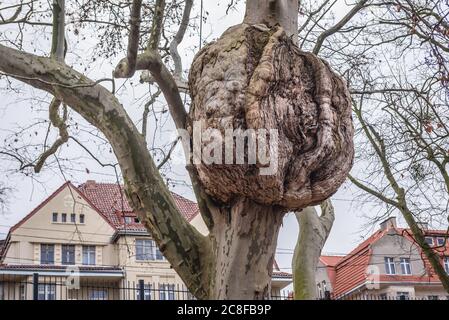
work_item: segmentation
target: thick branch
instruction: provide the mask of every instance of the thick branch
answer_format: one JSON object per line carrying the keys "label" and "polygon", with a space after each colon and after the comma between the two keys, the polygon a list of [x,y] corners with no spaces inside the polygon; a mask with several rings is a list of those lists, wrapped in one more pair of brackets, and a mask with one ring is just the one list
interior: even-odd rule
{"label": "thick branch", "polygon": [[[142,221],[151,233],[163,253],[192,292],[199,298],[208,297],[206,292],[209,262],[211,253],[209,245],[205,238],[181,216],[168,189],[159,173],[153,160],[149,153],[144,139],[135,126],[116,97],[100,85],[95,83],[66,65],[53,60],[25,53],[0,45],[0,55],[5,58],[0,59],[0,71],[9,74],[15,75],[16,79],[53,94],[64,103],[72,108],[103,133],[111,144],[119,163],[124,177],[127,196]],[[60,86],[50,85],[58,82]]]}

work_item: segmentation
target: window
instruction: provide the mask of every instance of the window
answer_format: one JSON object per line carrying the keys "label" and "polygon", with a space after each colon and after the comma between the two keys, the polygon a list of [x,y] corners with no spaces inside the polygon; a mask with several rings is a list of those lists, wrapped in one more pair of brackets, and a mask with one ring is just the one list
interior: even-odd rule
{"label": "window", "polygon": [[385,262],[385,266],[386,274],[391,275],[397,274],[396,273],[394,259],[391,257],[386,257],[384,258]]}
{"label": "window", "polygon": [[52,215],[52,222],[54,222],[54,223],[58,222],[58,213],[56,212],[55,211]]}
{"label": "window", "polygon": [[140,222],[139,218],[135,217],[137,218],[134,218],[134,223],[137,223],[135,224],[139,223],[140,223]]}
{"label": "window", "polygon": [[89,300],[106,300],[108,299],[108,295],[106,290],[100,289],[92,289],[89,293]]}
{"label": "window", "polygon": [[410,259],[408,258],[400,258],[401,273],[404,275],[411,275],[411,268]]}
{"label": "window", "polygon": [[439,297],[436,295],[429,295],[428,298],[428,300],[439,300]]}
{"label": "window", "polygon": [[397,292],[397,300],[408,300],[410,299],[410,295],[409,292]]}
{"label": "window", "polygon": [[4,300],[4,295],[5,297],[4,290],[5,292],[4,285],[1,281],[0,284],[0,301],[3,300]]}
{"label": "window", "polygon": [[434,242],[433,237],[425,237],[425,239],[426,243],[430,246],[433,246],[434,244]]}
{"label": "window", "polygon": [[449,257],[444,257],[444,266],[446,273],[448,273],[449,275]]}
{"label": "window", "polygon": [[445,242],[445,238],[439,237],[438,236],[437,241],[438,246],[444,246],[446,241]]}
{"label": "window", "polygon": [[136,260],[139,261],[160,260],[164,260],[164,258],[153,240],[149,240],[137,239],[136,242]]}
{"label": "window", "polygon": [[[143,300],[151,300],[151,284],[144,284],[144,296]],[[137,300],[141,300],[140,291],[140,286],[139,286],[136,293],[136,298]]]}
{"label": "window", "polygon": [[71,214],[70,219],[71,223],[76,223],[76,214]]}
{"label": "window", "polygon": [[65,265],[74,265],[75,263],[75,245],[62,245],[62,264]]}
{"label": "window", "polygon": [[94,246],[83,246],[83,265],[95,265],[96,249],[96,247]]}
{"label": "window", "polygon": [[79,218],[80,220],[80,224],[84,224],[85,222],[85,215],[84,214],[80,214]]}
{"label": "window", "polygon": [[54,245],[52,244],[41,244],[41,264],[54,264]]}
{"label": "window", "polygon": [[66,223],[67,221],[67,214],[66,213],[62,213],[61,216],[61,221],[62,223]]}
{"label": "window", "polygon": [[38,289],[38,300],[56,300],[56,285],[54,284],[39,284]]}
{"label": "window", "polygon": [[159,300],[174,300],[174,296],[175,286],[174,284],[164,284],[159,286]]}
{"label": "window", "polygon": [[126,224],[132,224],[134,220],[132,217],[124,217],[125,223]]}

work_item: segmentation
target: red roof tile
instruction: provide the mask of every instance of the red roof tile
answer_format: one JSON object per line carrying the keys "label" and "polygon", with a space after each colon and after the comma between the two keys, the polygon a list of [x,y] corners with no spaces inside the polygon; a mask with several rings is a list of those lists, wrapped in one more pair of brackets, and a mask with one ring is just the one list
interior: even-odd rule
{"label": "red roof tile", "polygon": [[[347,255],[343,257],[329,256],[324,256],[320,257],[320,261],[327,266],[329,278],[333,288],[333,295],[337,297],[348,293],[359,285],[364,284],[367,279],[366,271],[370,261],[371,255],[371,246],[392,230],[390,229],[386,230],[378,230],[372,235],[360,244]],[[422,254],[423,263],[428,271],[425,275],[420,276],[384,275],[380,275],[380,281],[391,282],[413,282],[438,283],[439,279],[431,267],[426,257]],[[409,241],[414,242],[412,234],[409,229],[394,228],[395,232],[400,235],[406,237]],[[449,241],[446,241],[445,247],[441,248],[435,248],[441,257],[449,256]],[[439,230],[425,230],[427,236],[439,236],[448,235],[447,231]]]}
{"label": "red roof tile", "polygon": [[[98,183],[94,181],[88,181],[85,183],[80,185],[78,188],[93,204],[117,229],[129,231],[141,231],[145,233],[146,229],[142,224],[137,222],[125,223],[124,217],[134,217],[136,216],[127,200],[123,190],[123,187],[115,183]],[[172,194],[174,201],[182,215],[190,222],[194,217],[198,215],[199,211],[197,204],[177,194],[173,193]]]}
{"label": "red roof tile", "polygon": [[344,256],[326,256],[326,255],[320,257],[320,260],[324,265],[332,267],[334,266],[344,258]]}

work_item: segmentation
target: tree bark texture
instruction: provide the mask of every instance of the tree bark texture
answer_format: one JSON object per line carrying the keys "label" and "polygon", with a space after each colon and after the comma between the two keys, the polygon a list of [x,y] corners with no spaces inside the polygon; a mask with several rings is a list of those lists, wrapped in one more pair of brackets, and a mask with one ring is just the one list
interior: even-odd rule
{"label": "tree bark texture", "polygon": [[214,212],[214,226],[211,231],[210,236],[215,259],[212,270],[210,296],[216,299],[239,299],[256,300],[269,299],[271,294],[271,279],[278,234],[284,215],[279,208],[261,205],[244,198],[239,198],[229,207]]}
{"label": "tree bark texture", "polygon": [[334,213],[334,209],[330,200],[321,203],[321,216],[318,215],[314,207],[308,207],[301,211],[295,213],[299,224],[300,229],[292,263],[293,270],[294,290],[295,300],[313,300],[317,298],[316,293],[316,271],[321,253],[332,227],[335,218]]}
{"label": "tree bark texture", "polygon": [[224,203],[228,203],[241,196],[268,206],[280,206],[290,210],[297,210],[320,203],[330,197],[344,181],[352,166],[354,153],[353,138],[354,131],[352,121],[350,96],[344,80],[333,72],[327,64],[313,54],[301,52],[281,27],[241,24],[227,30],[218,41],[208,45],[195,57],[190,73],[189,82],[192,99],[190,121],[202,121],[205,129],[218,129],[224,137],[227,129],[278,130],[278,162],[274,175],[261,175],[260,171],[263,167],[260,163],[240,165],[195,164],[200,179],[207,193],[215,199]]}

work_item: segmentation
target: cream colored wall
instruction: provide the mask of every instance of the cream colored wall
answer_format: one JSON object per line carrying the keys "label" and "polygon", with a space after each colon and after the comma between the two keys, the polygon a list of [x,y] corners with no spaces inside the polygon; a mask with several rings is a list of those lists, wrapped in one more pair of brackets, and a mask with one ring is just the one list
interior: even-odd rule
{"label": "cream colored wall", "polygon": [[204,221],[201,216],[201,214],[199,214],[193,218],[190,223],[202,234],[204,235],[208,235],[209,233],[208,229]]}
{"label": "cream colored wall", "polygon": [[158,283],[177,284],[182,285],[182,281],[175,271],[170,267],[170,263],[166,260],[160,261],[148,261],[142,262],[136,260],[136,249],[135,245],[136,239],[151,239],[151,237],[127,236],[121,236],[117,242],[119,265],[123,267],[126,271],[126,277],[125,281],[130,282],[130,284],[136,283],[140,280],[144,280],[147,283]]}
{"label": "cream colored wall", "polygon": [[[10,246],[6,254],[4,263],[9,264],[40,264],[40,244],[44,243],[51,244],[55,244],[55,264],[61,264],[61,244],[76,244],[75,259],[76,263],[81,264],[82,260],[82,245],[93,245],[97,246],[97,265],[116,265],[117,259],[112,255],[108,254],[112,249],[114,245],[110,243],[114,230],[103,217],[102,217],[95,211],[89,205],[76,191],[67,186],[63,190],[41,208],[18,228],[11,233]],[[53,212],[58,212],[59,221],[61,221],[61,213],[67,213],[67,223],[52,223],[52,217]],[[70,213],[76,213],[76,224],[70,223]],[[85,214],[85,224],[79,224],[79,214]]]}
{"label": "cream colored wall", "polygon": [[373,268],[377,269],[382,274],[386,274],[384,257],[394,257],[396,268],[396,274],[401,275],[400,258],[410,258],[411,269],[412,275],[423,275],[425,272],[425,268],[418,249],[413,243],[402,236],[394,234],[390,235],[386,235],[375,243],[372,247],[372,254],[370,264]]}

